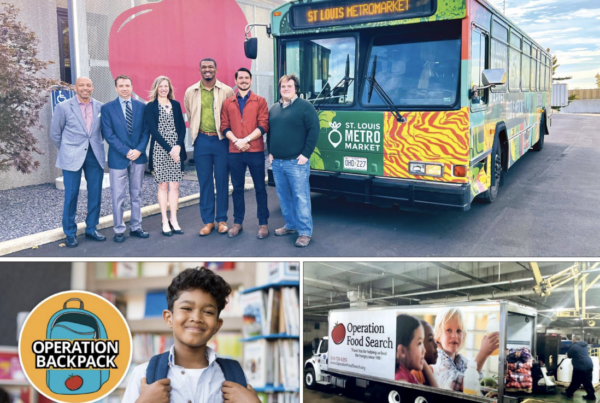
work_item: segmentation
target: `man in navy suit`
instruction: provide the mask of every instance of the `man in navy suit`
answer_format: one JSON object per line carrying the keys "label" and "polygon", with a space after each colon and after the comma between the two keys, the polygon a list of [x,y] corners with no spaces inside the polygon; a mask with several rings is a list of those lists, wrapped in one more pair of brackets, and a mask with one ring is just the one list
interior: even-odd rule
{"label": "man in navy suit", "polygon": [[82,170],[85,174],[88,195],[86,225],[86,237],[98,241],[103,241],[107,238],[95,230],[99,222],[102,191],[102,184],[105,162],[105,154],[101,130],[100,120],[101,102],[92,98],[93,84],[88,77],[80,77],[76,80],[75,89],[77,95],[69,100],[61,103],[56,106],[52,119],[49,136],[58,149],[58,155],[56,167],[62,169],[65,192],[65,198],[62,223],[64,232],[67,237],[66,246],[71,247],[78,247],[78,242],[76,237],[77,229],[75,220]]}
{"label": "man in navy suit", "polygon": [[120,75],[115,78],[115,88],[119,95],[116,99],[102,106],[102,128],[105,139],[109,145],[108,158],[109,174],[111,185],[115,236],[114,237],[115,242],[124,242],[126,238],[124,234],[126,227],[123,221],[124,203],[126,191],[128,181],[131,203],[130,235],[142,238],[148,238],[149,234],[142,229],[141,207],[142,203],[141,196],[145,167],[147,160],[146,150],[149,139],[149,132],[143,131],[143,120],[145,104],[131,98],[132,84],[130,77],[124,75]]}

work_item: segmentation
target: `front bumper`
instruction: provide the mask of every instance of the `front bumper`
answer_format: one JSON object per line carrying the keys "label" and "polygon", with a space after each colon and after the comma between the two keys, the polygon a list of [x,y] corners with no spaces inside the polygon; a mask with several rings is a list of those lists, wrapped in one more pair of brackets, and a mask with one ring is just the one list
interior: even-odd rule
{"label": "front bumper", "polygon": [[[471,201],[470,185],[466,184],[459,185],[392,178],[348,174],[326,171],[311,170],[310,179],[311,191],[324,194],[333,197],[353,197],[362,199],[365,203],[390,202],[402,206],[420,209],[467,211],[470,209]],[[275,186],[272,170],[268,168],[268,186]]]}

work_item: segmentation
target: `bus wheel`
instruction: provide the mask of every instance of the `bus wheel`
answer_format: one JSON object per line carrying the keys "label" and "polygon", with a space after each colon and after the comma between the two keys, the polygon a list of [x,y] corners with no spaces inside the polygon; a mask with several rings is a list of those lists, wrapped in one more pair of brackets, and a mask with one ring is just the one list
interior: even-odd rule
{"label": "bus wheel", "polygon": [[545,123],[545,117],[543,116],[539,127],[540,137],[537,143],[533,145],[532,149],[535,151],[540,151],[543,149],[546,130]]}
{"label": "bus wheel", "polygon": [[414,403],[428,403],[426,399],[424,397],[420,396],[415,399]]}
{"label": "bus wheel", "polygon": [[305,385],[307,389],[315,389],[316,385],[315,376],[314,370],[312,368],[308,368],[304,373],[304,377]]}
{"label": "bus wheel", "polygon": [[400,403],[401,401],[400,393],[398,391],[394,390],[390,390],[388,394],[388,403]]}
{"label": "bus wheel", "polygon": [[496,199],[498,194],[502,176],[502,148],[498,139],[497,139],[494,146],[493,157],[491,169],[491,175],[494,180],[495,184],[491,185],[487,191],[482,194],[482,198],[484,202],[488,203],[492,203]]}

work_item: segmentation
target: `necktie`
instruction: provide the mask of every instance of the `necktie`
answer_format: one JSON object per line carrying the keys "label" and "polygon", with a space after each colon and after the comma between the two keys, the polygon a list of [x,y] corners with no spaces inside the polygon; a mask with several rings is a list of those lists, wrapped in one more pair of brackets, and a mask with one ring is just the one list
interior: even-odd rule
{"label": "necktie", "polygon": [[130,137],[132,133],[132,110],[129,101],[126,101],[126,119],[129,133]]}

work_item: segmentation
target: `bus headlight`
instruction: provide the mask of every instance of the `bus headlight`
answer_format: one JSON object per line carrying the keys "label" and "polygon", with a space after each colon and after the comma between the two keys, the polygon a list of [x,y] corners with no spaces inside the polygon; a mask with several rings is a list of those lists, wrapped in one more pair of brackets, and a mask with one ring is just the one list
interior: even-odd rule
{"label": "bus headlight", "polygon": [[439,163],[412,162],[409,162],[409,173],[413,175],[426,176],[432,176],[439,177],[443,176],[443,165]]}

